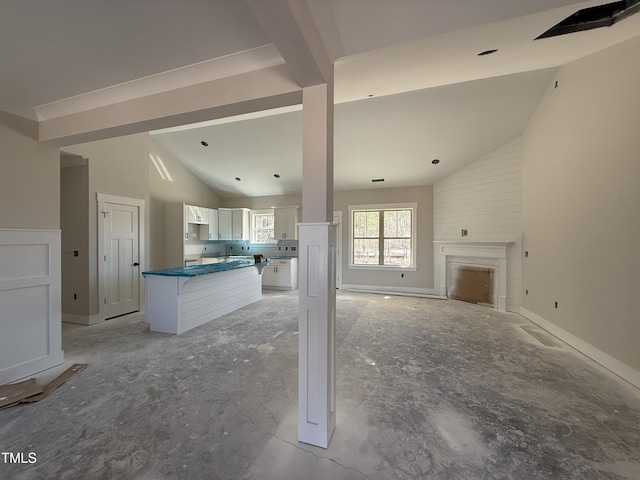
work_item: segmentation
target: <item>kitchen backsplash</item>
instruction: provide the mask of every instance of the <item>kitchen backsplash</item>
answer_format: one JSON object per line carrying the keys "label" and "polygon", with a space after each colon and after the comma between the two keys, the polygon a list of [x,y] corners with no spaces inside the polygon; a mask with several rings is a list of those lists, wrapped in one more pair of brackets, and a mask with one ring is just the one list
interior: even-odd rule
{"label": "kitchen backsplash", "polygon": [[250,255],[261,254],[266,257],[282,256],[297,257],[298,255],[298,240],[281,240],[276,244],[256,244],[240,241],[226,242],[225,247],[225,255]]}

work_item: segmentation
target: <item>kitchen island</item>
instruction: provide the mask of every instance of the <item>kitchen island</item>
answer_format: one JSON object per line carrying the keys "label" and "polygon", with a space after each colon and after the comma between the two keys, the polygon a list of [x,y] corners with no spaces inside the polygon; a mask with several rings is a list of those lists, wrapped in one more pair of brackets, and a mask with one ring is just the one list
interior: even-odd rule
{"label": "kitchen island", "polygon": [[146,303],[145,320],[149,325],[151,331],[179,334],[261,299],[261,272],[267,262],[257,263],[252,259],[242,259],[203,265],[188,266],[143,272],[146,290]]}

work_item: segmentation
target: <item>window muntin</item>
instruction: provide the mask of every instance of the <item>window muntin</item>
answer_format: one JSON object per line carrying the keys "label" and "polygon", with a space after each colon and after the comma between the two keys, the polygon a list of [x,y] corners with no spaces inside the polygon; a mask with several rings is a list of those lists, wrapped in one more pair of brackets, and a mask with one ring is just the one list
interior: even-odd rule
{"label": "window muntin", "polygon": [[382,208],[355,208],[351,209],[352,217],[351,266],[408,267],[414,267],[414,250],[415,238],[413,218],[415,207]]}

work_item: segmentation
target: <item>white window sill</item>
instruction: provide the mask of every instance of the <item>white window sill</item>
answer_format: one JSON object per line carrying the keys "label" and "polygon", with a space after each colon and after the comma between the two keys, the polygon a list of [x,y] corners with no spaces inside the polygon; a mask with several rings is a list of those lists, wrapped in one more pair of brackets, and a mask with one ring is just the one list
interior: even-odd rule
{"label": "white window sill", "polygon": [[347,269],[356,270],[367,270],[390,271],[415,271],[418,269],[414,266],[402,266],[380,265],[349,265]]}

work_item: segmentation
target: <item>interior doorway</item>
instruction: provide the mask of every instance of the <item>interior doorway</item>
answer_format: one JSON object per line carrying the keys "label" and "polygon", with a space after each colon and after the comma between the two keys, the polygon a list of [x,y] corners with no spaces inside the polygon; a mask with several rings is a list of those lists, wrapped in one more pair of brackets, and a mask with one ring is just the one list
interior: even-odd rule
{"label": "interior doorway", "polygon": [[141,279],[144,237],[144,200],[103,194],[98,193],[98,257],[99,301],[100,315],[104,320],[141,310]]}

